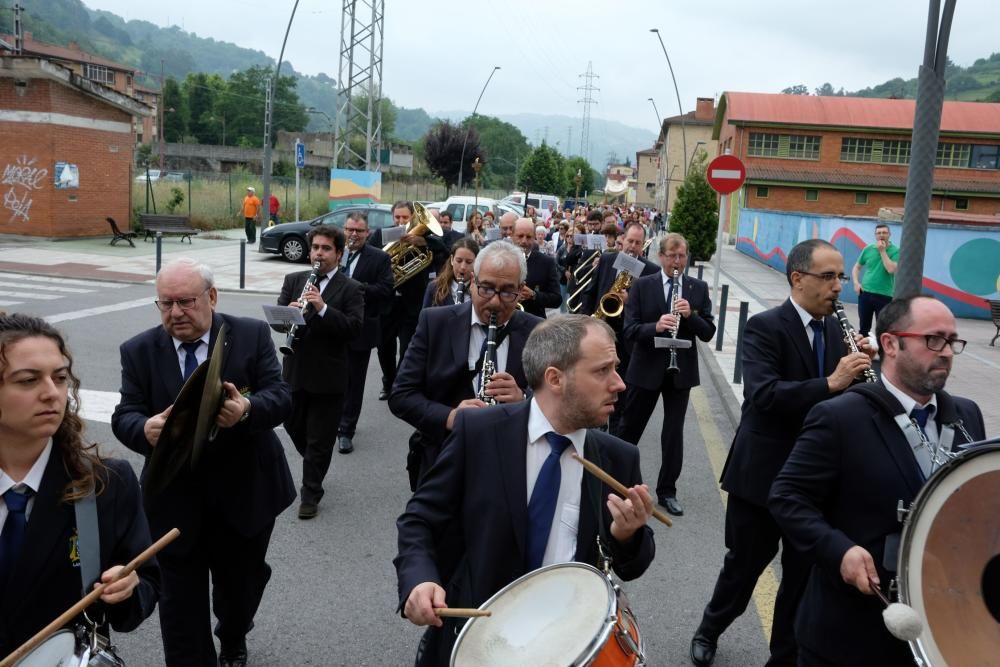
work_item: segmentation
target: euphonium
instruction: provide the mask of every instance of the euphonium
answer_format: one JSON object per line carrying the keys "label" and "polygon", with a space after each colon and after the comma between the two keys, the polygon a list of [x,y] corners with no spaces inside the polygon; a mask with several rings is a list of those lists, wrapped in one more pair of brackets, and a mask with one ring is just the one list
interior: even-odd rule
{"label": "euphonium", "polygon": [[[312,271],[307,278],[297,302],[304,315],[308,304],[305,300],[305,296],[308,292],[311,286],[317,286],[322,279],[320,272],[321,263],[317,260],[312,266]],[[293,355],[294,351],[293,346],[296,341],[296,337],[299,325],[293,325],[288,331],[285,345],[279,348],[281,353],[285,355]]]}
{"label": "euphonium", "polygon": [[491,313],[489,321],[486,343],[485,347],[479,379],[480,381],[477,398],[489,406],[497,405],[497,401],[495,397],[489,396],[486,392],[486,386],[492,377],[497,371],[496,365],[497,355],[497,344],[496,339],[498,320],[496,313]]}
{"label": "euphonium", "polygon": [[[838,300],[835,303],[834,312],[841,327],[846,344],[851,352],[855,353],[860,351],[854,338],[854,329],[847,317],[842,302]],[[874,383],[878,381],[878,377],[873,369],[869,367],[863,371],[863,376],[866,383]]]}
{"label": "euphonium", "polygon": [[[383,250],[389,254],[396,288],[420,273],[430,265],[433,259],[433,255],[429,249],[415,246],[400,239],[384,246]],[[405,231],[405,235],[425,236],[429,232],[442,236],[443,232],[438,222],[421,204],[414,202],[414,216]]]}
{"label": "euphonium", "polygon": [[[672,284],[673,288],[672,292],[671,313],[676,319],[676,323],[670,332],[672,338],[677,339],[680,322],[680,314],[678,309],[678,305],[681,298],[681,286],[679,282],[679,271],[675,268],[672,273]],[[670,359],[667,371],[669,373],[675,373],[679,372],[679,367],[677,364],[677,347],[670,347]]]}

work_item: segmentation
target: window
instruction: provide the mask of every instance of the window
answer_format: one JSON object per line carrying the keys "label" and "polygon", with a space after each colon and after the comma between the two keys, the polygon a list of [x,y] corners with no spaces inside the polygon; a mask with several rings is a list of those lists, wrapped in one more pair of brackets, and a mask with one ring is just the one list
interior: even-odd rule
{"label": "window", "polygon": [[805,189],[805,200],[813,202],[818,201],[819,197],[818,190],[814,189]]}
{"label": "window", "polygon": [[911,141],[882,141],[882,157],[881,162],[885,164],[908,164],[910,160],[911,148]]}
{"label": "window", "polygon": [[955,210],[969,210],[969,200],[966,198],[955,198]]}
{"label": "window", "polygon": [[788,137],[788,157],[790,158],[819,160],[820,137],[812,136],[792,135]]}
{"label": "window", "polygon": [[445,212],[451,216],[453,221],[465,221],[465,204],[457,204],[453,203],[446,207]]}
{"label": "window", "polygon": [[751,132],[748,153],[751,156],[766,157],[778,157],[779,135],[774,134],[756,133]]}
{"label": "window", "polygon": [[757,186],[756,191],[756,197],[761,199],[768,198],[769,192],[769,188],[766,186]]}
{"label": "window", "polygon": [[866,192],[855,192],[855,204],[869,204],[869,194]]}
{"label": "window", "polygon": [[974,145],[972,148],[970,166],[975,169],[1000,169],[1000,146],[994,145]]}
{"label": "window", "polygon": [[841,144],[841,153],[840,160],[851,162],[872,162],[873,140],[869,139],[851,138],[843,138]]}
{"label": "window", "polygon": [[114,85],[115,81],[115,73],[105,66],[96,65],[85,63],[83,67],[83,74],[84,78],[105,84]]}
{"label": "window", "polygon": [[971,144],[945,143],[939,143],[937,149],[936,166],[943,167],[970,167]]}
{"label": "window", "polygon": [[648,180],[645,184],[645,189],[647,190],[651,190],[655,188],[657,183],[653,182],[648,182]]}

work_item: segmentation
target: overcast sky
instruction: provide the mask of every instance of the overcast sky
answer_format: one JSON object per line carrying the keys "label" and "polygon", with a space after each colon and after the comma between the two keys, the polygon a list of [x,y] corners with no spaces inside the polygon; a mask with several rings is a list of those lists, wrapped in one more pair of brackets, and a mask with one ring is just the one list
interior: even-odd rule
{"label": "overcast sky", "polygon": [[[779,92],[783,87],[802,83],[813,89],[826,82],[853,91],[896,77],[913,78],[922,59],[928,8],[927,0],[765,0],[703,0],[697,1],[625,0],[385,0],[383,93],[399,106],[441,110],[471,109],[494,65],[501,66],[484,95],[479,112],[486,115],[525,112],[581,114],[582,76],[591,60],[598,89],[591,115],[656,130],[656,116],[647,98],[653,97],[661,117],[677,114],[677,101],[659,42],[649,29],[658,26],[671,59],[685,112],[693,108],[696,97],[716,96],[724,91]],[[260,50],[277,59],[293,2],[289,0],[176,0],[138,3],[133,0],[83,0],[90,7],[111,11],[128,20],[140,19],[164,26],[175,24],[190,32]],[[342,2],[335,0],[300,0],[284,57],[300,72],[337,77]],[[951,60],[965,66],[999,48],[1000,1],[996,0],[958,0],[949,48]]]}

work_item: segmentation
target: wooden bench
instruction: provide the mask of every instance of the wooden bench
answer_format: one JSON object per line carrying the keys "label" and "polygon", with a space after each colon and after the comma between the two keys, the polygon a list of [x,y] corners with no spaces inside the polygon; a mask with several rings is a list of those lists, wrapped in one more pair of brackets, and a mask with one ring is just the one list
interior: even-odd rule
{"label": "wooden bench", "polygon": [[151,214],[140,214],[140,220],[145,234],[144,241],[155,239],[157,232],[166,235],[179,235],[182,243],[186,237],[188,242],[192,242],[190,237],[198,234],[198,230],[190,226],[190,222],[187,216]]}
{"label": "wooden bench", "polygon": [[998,338],[1000,338],[1000,300],[987,300],[990,306],[992,323],[996,326],[997,331],[990,343],[990,346],[994,346]]}
{"label": "wooden bench", "polygon": [[134,244],[132,240],[137,236],[137,232],[133,231],[122,232],[114,219],[110,217],[105,217],[110,226],[113,236],[110,245],[115,245],[119,241],[124,241],[134,248]]}

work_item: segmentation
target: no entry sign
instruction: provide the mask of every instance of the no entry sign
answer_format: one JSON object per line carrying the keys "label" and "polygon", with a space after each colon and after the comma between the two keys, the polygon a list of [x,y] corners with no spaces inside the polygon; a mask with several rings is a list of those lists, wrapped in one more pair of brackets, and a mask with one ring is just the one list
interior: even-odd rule
{"label": "no entry sign", "polygon": [[732,155],[722,155],[712,159],[707,168],[706,175],[709,185],[719,194],[728,195],[741,187],[746,178],[746,170],[741,160]]}

